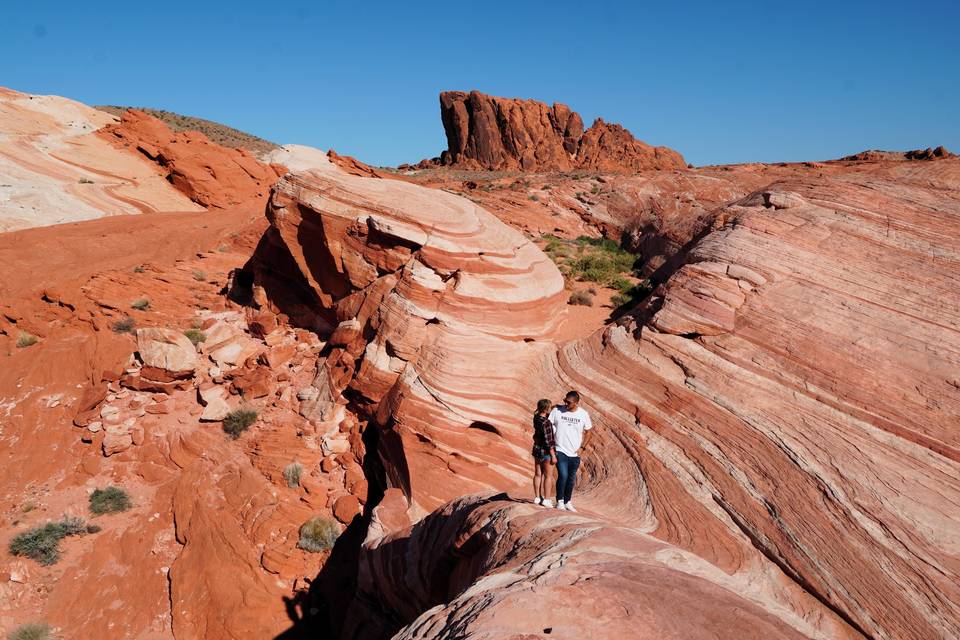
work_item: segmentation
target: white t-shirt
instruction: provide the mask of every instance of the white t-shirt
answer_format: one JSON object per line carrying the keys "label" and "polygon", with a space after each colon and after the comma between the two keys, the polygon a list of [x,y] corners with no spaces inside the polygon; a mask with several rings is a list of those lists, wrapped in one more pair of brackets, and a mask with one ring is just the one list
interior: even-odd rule
{"label": "white t-shirt", "polygon": [[558,405],[549,413],[548,420],[554,425],[556,440],[556,450],[570,456],[576,457],[583,440],[583,432],[592,428],[592,422],[588,413],[581,407],[571,411],[564,406]]}

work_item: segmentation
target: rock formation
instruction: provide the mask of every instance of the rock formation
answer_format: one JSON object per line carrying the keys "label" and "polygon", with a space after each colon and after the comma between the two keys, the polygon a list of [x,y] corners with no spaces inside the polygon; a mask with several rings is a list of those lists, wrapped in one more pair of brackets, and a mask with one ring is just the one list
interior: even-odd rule
{"label": "rock formation", "polygon": [[131,109],[122,115],[119,123],[108,125],[101,130],[101,135],[115,144],[142,154],[165,170],[167,180],[191,200],[205,207],[225,208],[251,202],[265,196],[276,179],[286,171],[285,166],[264,164],[245,149],[223,147],[212,142],[202,132],[190,131],[174,133],[163,122],[144,112]]}
{"label": "rock formation", "polygon": [[[279,182],[270,217],[321,308],[334,308],[338,322],[357,322],[334,384],[317,385],[335,406],[339,389],[349,389],[378,426],[387,485],[401,490],[407,501],[375,509],[370,537],[361,560],[360,595],[345,623],[360,637],[379,637],[386,631],[417,639],[503,630],[534,635],[553,623],[561,636],[581,636],[614,610],[603,605],[615,593],[627,592],[622,615],[641,621],[637,637],[696,637],[734,628],[747,637],[914,638],[949,637],[960,632],[956,552],[941,532],[957,530],[959,444],[948,427],[960,417],[956,352],[960,302],[950,285],[960,252],[955,233],[960,215],[953,197],[930,184],[960,185],[960,167],[955,161],[881,175],[851,172],[838,182],[796,175],[722,208],[711,232],[685,252],[684,264],[629,320],[559,349],[549,343],[546,318],[525,314],[521,331],[507,301],[533,302],[511,292],[511,270],[491,270],[482,298],[502,300],[495,324],[473,325],[476,301],[462,288],[498,249],[485,239],[483,213],[441,193],[431,199],[459,215],[431,214],[414,226],[406,211],[431,208],[396,182],[304,174]],[[600,433],[587,455],[580,516],[560,516],[502,499],[460,501],[408,529],[389,531],[452,497],[524,481],[523,408],[570,386],[583,391]],[[519,595],[537,584],[537,603],[563,600],[575,582],[579,601],[598,608],[593,616],[542,616]],[[439,251],[456,219],[458,256]],[[644,596],[647,581],[676,587]],[[585,564],[565,577],[565,568],[576,556]],[[372,601],[391,612],[383,618],[364,604]],[[612,634],[624,632],[615,619],[604,618]],[[718,612],[738,611],[737,617],[716,622]],[[520,371],[524,385],[503,378]],[[936,477],[935,494],[924,484]]]}
{"label": "rock formation", "polygon": [[114,117],[85,105],[61,97],[32,95],[0,88],[0,118],[3,134],[0,138],[0,232],[88,219],[111,215],[163,211],[203,211],[202,207],[192,202],[163,178],[148,161],[136,154],[118,150],[96,134],[98,130],[114,121]]}
{"label": "rock formation", "polygon": [[[208,215],[122,216],[0,234],[0,261],[13,266],[0,285],[0,443],[1,547],[19,532],[64,515],[85,515],[89,491],[115,483],[131,493],[132,510],[96,519],[101,531],[64,542],[62,562],[51,567],[0,554],[0,629],[43,618],[66,637],[203,638],[274,637],[505,637],[772,638],[919,640],[960,636],[957,535],[960,498],[960,298],[955,283],[960,257],[960,159],[722,167],[627,176],[543,177],[487,191],[483,182],[461,188],[487,207],[451,193],[397,180],[355,161],[288,146],[271,157],[297,170],[275,183],[263,221],[245,206]],[[571,341],[561,337],[568,293],[556,267],[527,237],[509,225],[538,206],[547,232],[626,231],[661,284],[627,314]],[[597,429],[584,458],[575,514],[540,508],[529,503],[529,409],[571,387],[580,389]],[[321,515],[342,535],[331,552],[309,553],[298,546],[300,524]],[[254,424],[228,438],[217,421],[239,406],[257,411]],[[37,337],[33,345],[17,347],[21,331]]]}
{"label": "rock formation", "polygon": [[653,147],[636,139],[623,127],[597,119],[586,132],[581,117],[563,104],[547,105],[538,101],[495,97],[474,91],[468,92],[451,91],[440,93],[441,115],[449,146],[439,159],[440,164],[459,168],[504,171],[569,171],[575,169],[611,172],[636,172],[651,169],[678,169],[686,166],[681,154],[665,147]]}

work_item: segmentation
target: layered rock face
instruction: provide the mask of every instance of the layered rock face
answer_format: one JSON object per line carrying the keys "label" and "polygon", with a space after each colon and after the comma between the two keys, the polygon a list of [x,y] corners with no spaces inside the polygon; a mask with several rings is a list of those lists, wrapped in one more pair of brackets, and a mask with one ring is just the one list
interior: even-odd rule
{"label": "layered rock face", "polygon": [[680,154],[665,147],[653,147],[636,139],[623,127],[597,119],[586,132],[581,117],[563,104],[547,105],[538,101],[495,97],[473,91],[469,93],[453,91],[440,93],[441,115],[449,146],[440,159],[440,164],[463,168],[508,171],[569,171],[575,169],[614,172],[633,172],[651,169],[685,168],[686,164]]}
{"label": "layered rock face", "polygon": [[118,150],[95,133],[114,121],[114,117],[80,103],[62,97],[33,95],[0,88],[0,123],[3,133],[0,139],[0,231],[4,231],[97,218],[109,215],[164,211],[202,211],[202,207],[192,202],[163,178],[150,163],[137,154]]}
{"label": "layered rock face", "polygon": [[[385,438],[379,451],[390,484],[407,498],[386,500],[376,509],[361,563],[360,592],[346,625],[360,638],[393,632],[412,638],[479,637],[492,631],[581,637],[596,626],[642,638],[705,637],[734,630],[741,637],[910,638],[953,637],[960,632],[957,532],[960,495],[960,444],[950,427],[960,418],[958,339],[960,299],[952,284],[958,265],[960,163],[943,161],[824,178],[802,170],[721,210],[716,227],[686,254],[686,263],[630,318],[578,342],[513,356],[509,368],[478,364],[462,346],[479,338],[461,330],[448,342],[458,305],[447,307],[424,342],[418,331],[423,301],[442,294],[438,281],[458,267],[423,271],[418,251],[429,257],[427,237],[408,230],[376,241],[378,231],[391,227],[386,206],[370,201],[375,193],[395,203],[411,201],[388,182],[347,195],[362,184],[302,176],[279,185],[272,216],[319,298],[330,297],[342,322],[366,304],[356,333],[372,337],[356,349],[359,373],[339,386],[367,395]],[[551,512],[495,496],[456,502],[406,529],[402,525],[446,497],[522,481],[526,457],[519,422],[537,399],[570,387],[581,389],[598,431],[585,454],[578,515]],[[329,257],[322,251],[309,260],[308,247],[350,247],[332,264],[352,283],[337,294],[317,279]],[[494,330],[511,339],[535,333],[508,322]],[[403,330],[391,336],[389,316],[405,307]],[[323,242],[310,241],[304,222],[312,218],[323,231]],[[403,245],[404,269],[379,266]],[[588,615],[566,616],[560,609],[572,596]],[[485,342],[486,362],[501,362],[506,353]],[[483,441],[471,429],[483,415]],[[470,250],[460,268],[477,268]],[[426,223],[439,238],[441,218]],[[502,378],[519,370],[525,383]],[[389,286],[386,298],[372,292]]]}
{"label": "layered rock face", "polygon": [[277,184],[267,212],[275,231],[271,238],[290,254],[296,274],[284,280],[304,282],[327,323],[339,323],[329,342],[334,348],[314,382],[305,416],[327,421],[345,409],[344,390],[381,426],[380,452],[386,459],[390,485],[404,490],[412,517],[420,517],[455,495],[486,487],[518,484],[526,474],[521,460],[527,446],[525,433],[516,426],[516,417],[524,412],[522,401],[510,390],[524,385],[534,366],[551,349],[550,337],[564,317],[566,296],[562,278],[553,263],[530,242],[469,201],[447,194],[392,180],[379,180],[348,175],[330,166],[326,171],[287,175]]}

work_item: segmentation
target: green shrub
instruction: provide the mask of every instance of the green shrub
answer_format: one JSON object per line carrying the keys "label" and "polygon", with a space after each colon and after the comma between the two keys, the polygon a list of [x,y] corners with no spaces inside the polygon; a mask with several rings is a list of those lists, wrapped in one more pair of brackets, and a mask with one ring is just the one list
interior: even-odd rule
{"label": "green shrub", "polygon": [[609,283],[609,287],[618,291],[621,293],[625,294],[631,290],[634,286],[634,283],[627,279],[623,277],[616,277]]}
{"label": "green shrub", "polygon": [[8,640],[53,640],[54,638],[52,629],[50,625],[43,623],[28,623],[16,628],[7,636]]}
{"label": "green shrub", "polygon": [[571,293],[568,303],[574,305],[593,306],[593,295],[586,291],[582,290]]}
{"label": "green shrub", "polygon": [[91,512],[98,515],[109,513],[126,511],[132,507],[132,503],[129,496],[123,489],[113,486],[109,486],[104,489],[97,489],[90,495],[89,502],[89,507]]}
{"label": "green shrub", "polygon": [[309,520],[300,527],[300,537],[297,546],[301,549],[310,552],[320,552],[333,548],[340,533],[340,526],[334,521],[321,515]]}
{"label": "green shrub", "polygon": [[112,326],[113,331],[117,333],[131,333],[135,327],[135,322],[133,318],[127,316],[115,322]]}
{"label": "green shrub", "polygon": [[228,413],[224,418],[222,422],[223,430],[232,438],[236,439],[255,422],[258,414],[255,410],[244,408],[239,408]]}
{"label": "green shrub", "polygon": [[532,194],[529,196],[529,200],[536,202],[540,200],[539,196],[535,195],[537,194]]}
{"label": "green shrub", "polygon": [[611,297],[611,305],[616,308],[623,306],[631,302],[634,299],[630,296],[622,293],[618,293]]}
{"label": "green shrub", "polygon": [[196,328],[192,328],[184,331],[184,335],[195,345],[204,342],[206,339],[206,334]]}
{"label": "green shrub", "polygon": [[80,184],[94,184],[94,181],[83,177],[78,180],[79,185]]}
{"label": "green shrub", "polygon": [[134,267],[133,271],[136,273],[144,273],[145,269],[143,265],[138,265]]}
{"label": "green shrub", "polygon": [[283,475],[287,483],[288,487],[292,488],[299,487],[303,470],[303,466],[297,461],[293,461],[284,468]]}
{"label": "green shrub", "polygon": [[33,345],[37,343],[38,339],[35,335],[29,333],[24,331],[20,331],[18,337],[16,344],[17,348],[25,348]]}
{"label": "green shrub", "polygon": [[131,303],[131,308],[142,311],[148,309],[150,305],[150,301],[144,297],[140,299],[136,300]]}
{"label": "green shrub", "polygon": [[68,517],[60,521],[33,528],[14,537],[10,543],[9,548],[10,553],[15,556],[25,556],[35,560],[44,565],[53,565],[60,559],[59,541],[65,537],[88,534],[85,522],[80,518]]}
{"label": "green shrub", "polygon": [[204,272],[200,270],[194,270],[192,273],[194,279],[198,281],[205,281],[206,277]]}

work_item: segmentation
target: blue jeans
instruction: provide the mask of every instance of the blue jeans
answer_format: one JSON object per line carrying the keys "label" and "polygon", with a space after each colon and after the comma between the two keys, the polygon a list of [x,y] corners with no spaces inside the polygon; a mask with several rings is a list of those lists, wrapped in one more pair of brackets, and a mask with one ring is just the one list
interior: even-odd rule
{"label": "blue jeans", "polygon": [[571,502],[577,472],[580,465],[580,457],[569,456],[559,451],[556,452],[557,460],[556,466],[557,470],[556,497],[558,501]]}

